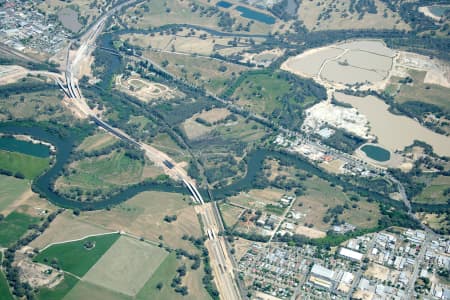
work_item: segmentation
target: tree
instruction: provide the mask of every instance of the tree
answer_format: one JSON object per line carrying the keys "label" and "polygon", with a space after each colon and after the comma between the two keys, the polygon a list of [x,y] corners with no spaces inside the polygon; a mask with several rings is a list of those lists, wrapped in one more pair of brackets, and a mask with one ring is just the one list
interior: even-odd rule
{"label": "tree", "polygon": [[163,283],[161,282],[159,282],[156,286],[157,289],[160,290],[163,288]]}

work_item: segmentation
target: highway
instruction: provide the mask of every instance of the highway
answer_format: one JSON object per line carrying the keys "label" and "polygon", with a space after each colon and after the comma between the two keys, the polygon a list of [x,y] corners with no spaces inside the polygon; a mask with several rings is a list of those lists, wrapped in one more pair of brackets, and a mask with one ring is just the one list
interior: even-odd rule
{"label": "highway", "polygon": [[74,106],[87,117],[91,119],[95,124],[122,140],[134,145],[144,151],[145,155],[158,166],[162,167],[166,174],[175,180],[182,181],[192,196],[193,201],[198,204],[195,208],[197,213],[201,216],[208,239],[205,244],[209,252],[211,268],[212,268],[215,282],[220,294],[220,298],[224,300],[237,300],[242,299],[240,292],[237,286],[233,271],[233,265],[223,237],[219,235],[221,222],[220,217],[214,210],[214,206],[210,203],[205,203],[201,195],[197,190],[195,181],[187,175],[187,172],[165,153],[147,144],[141,142],[134,139],[118,128],[115,128],[100,118],[88,105],[78,85],[78,77],[82,77],[80,64],[88,62],[94,48],[92,46],[101,32],[108,17],[125,5],[131,4],[137,1],[128,1],[112,9],[98,20],[83,36],[80,40],[81,44],[73,55],[68,52],[66,65],[66,69],[64,73],[65,85],[59,80],[58,83]]}

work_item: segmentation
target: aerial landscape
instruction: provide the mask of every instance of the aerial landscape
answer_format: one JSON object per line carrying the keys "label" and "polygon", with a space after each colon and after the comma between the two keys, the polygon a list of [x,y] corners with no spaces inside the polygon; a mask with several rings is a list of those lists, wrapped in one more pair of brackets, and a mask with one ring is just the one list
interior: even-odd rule
{"label": "aerial landscape", "polygon": [[408,299],[450,299],[450,1],[441,0],[0,0],[0,299],[71,300],[82,299],[105,300],[159,300]]}

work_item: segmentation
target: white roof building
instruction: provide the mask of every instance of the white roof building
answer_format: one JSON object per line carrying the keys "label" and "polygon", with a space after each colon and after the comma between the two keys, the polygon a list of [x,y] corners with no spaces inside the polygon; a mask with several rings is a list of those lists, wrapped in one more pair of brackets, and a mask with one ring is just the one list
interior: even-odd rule
{"label": "white roof building", "polygon": [[342,247],[339,251],[339,255],[340,255],[346,258],[357,261],[361,261],[363,256],[363,254],[349,249],[347,248]]}

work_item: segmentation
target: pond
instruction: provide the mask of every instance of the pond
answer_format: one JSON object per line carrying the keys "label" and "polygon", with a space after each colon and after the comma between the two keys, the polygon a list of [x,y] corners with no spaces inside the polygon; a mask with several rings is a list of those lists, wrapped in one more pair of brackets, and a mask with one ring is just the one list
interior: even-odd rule
{"label": "pond", "polygon": [[364,145],[361,149],[368,157],[372,159],[380,162],[384,162],[389,160],[390,158],[390,152],[387,150],[378,146],[374,145]]}
{"label": "pond", "polygon": [[236,9],[240,12],[242,17],[255,20],[263,23],[271,25],[275,23],[275,18],[269,15],[265,14],[255,11],[243,6],[237,6]]}
{"label": "pond", "polygon": [[216,3],[216,6],[224,8],[228,8],[232,6],[233,4],[226,1],[220,1]]}
{"label": "pond", "polygon": [[33,142],[19,140],[12,137],[5,136],[0,138],[0,149],[12,152],[18,152],[23,154],[30,155],[38,157],[45,158],[50,156],[50,150],[48,146],[42,144],[32,143]]}

